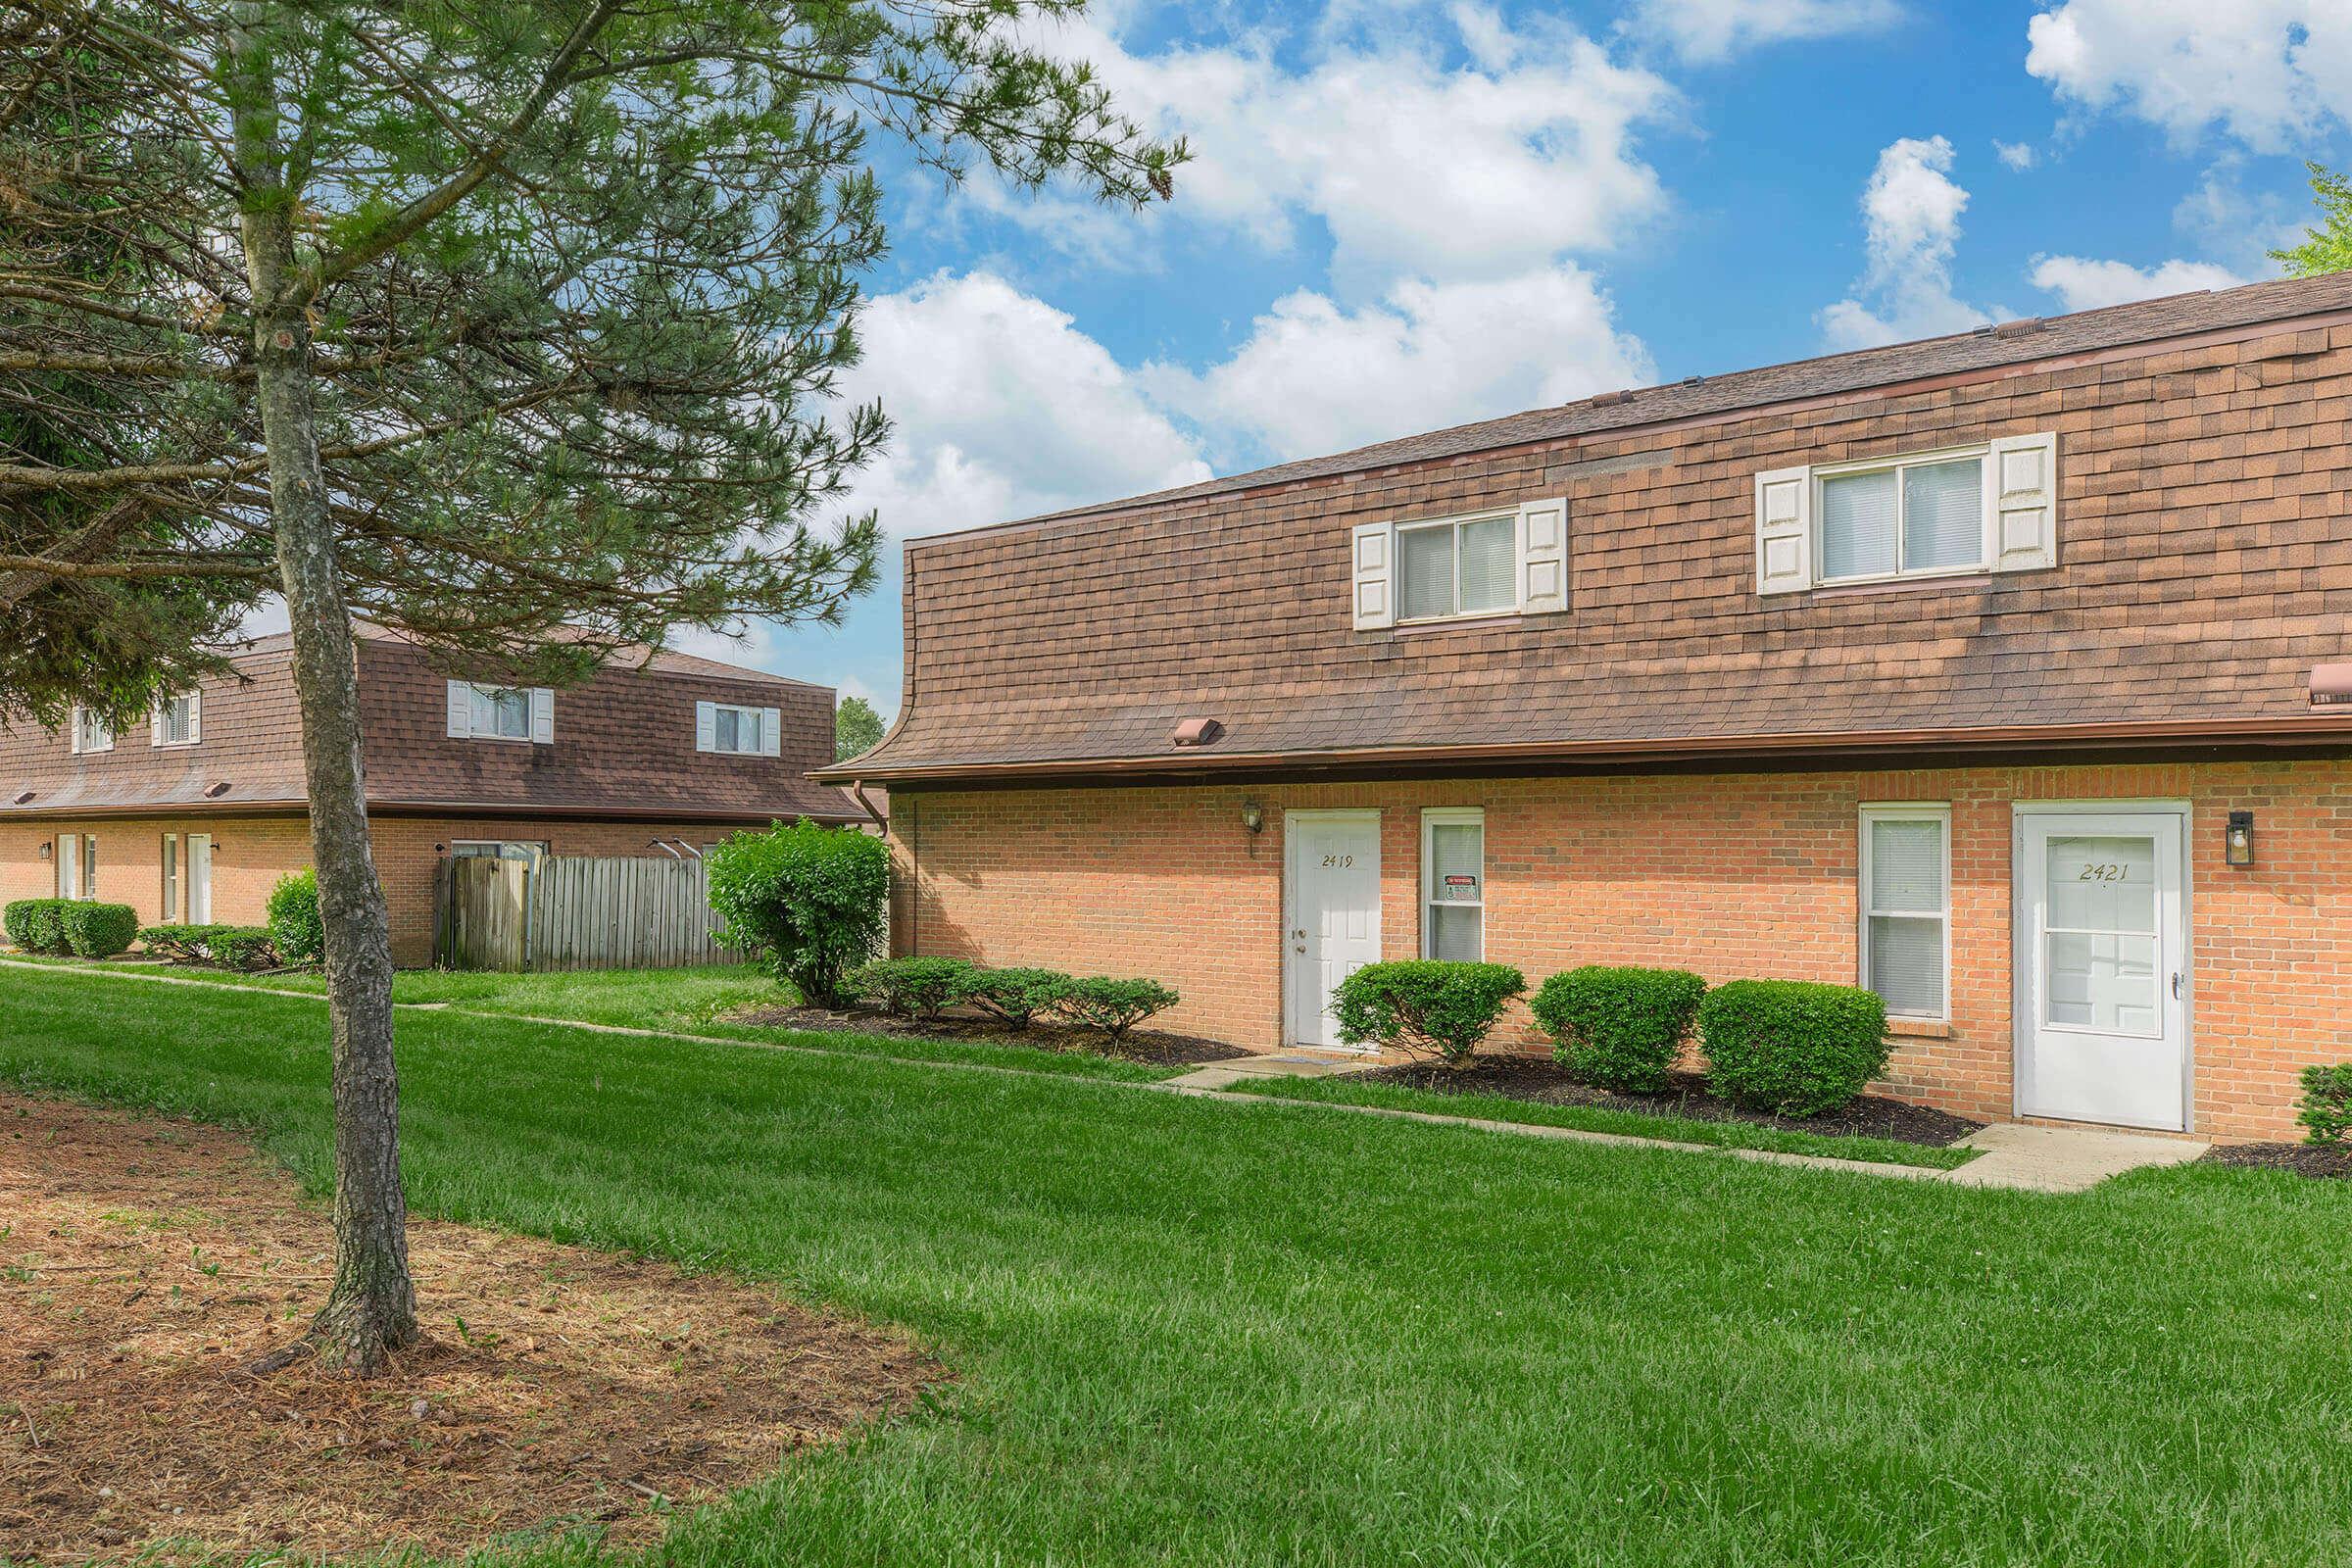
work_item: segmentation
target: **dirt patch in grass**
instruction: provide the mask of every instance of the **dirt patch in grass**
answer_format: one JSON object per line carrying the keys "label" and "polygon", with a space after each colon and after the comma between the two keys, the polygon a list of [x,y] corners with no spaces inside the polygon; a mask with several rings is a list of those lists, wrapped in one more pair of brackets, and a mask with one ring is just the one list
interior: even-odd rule
{"label": "dirt patch in grass", "polygon": [[1229,1043],[1160,1031],[1137,1029],[1114,1045],[1098,1033],[1039,1020],[1019,1031],[997,1019],[967,1012],[952,1012],[936,1020],[907,1020],[862,1004],[840,1010],[804,1006],[751,1006],[718,1014],[720,1022],[819,1032],[838,1032],[920,1040],[965,1040],[1106,1056],[1153,1065],[1202,1064],[1248,1056],[1256,1054]]}
{"label": "dirt patch in grass", "polygon": [[410,1238],[427,1341],[380,1380],[334,1377],[306,1362],[258,1378],[244,1368],[299,1335],[327,1294],[332,1237],[325,1212],[301,1200],[294,1182],[242,1139],[215,1128],[0,1092],[0,1561],[76,1561],[171,1542],[162,1560],[270,1549],[321,1555],[405,1545],[452,1553],[509,1532],[591,1526],[626,1542],[658,1535],[665,1507],[707,1500],[771,1474],[787,1455],[902,1409],[944,1373],[900,1334],[802,1308],[735,1279],[450,1224],[416,1221]]}
{"label": "dirt patch in grass", "polygon": [[2257,1143],[2215,1147],[2201,1157],[2201,1162],[2239,1167],[2278,1169],[2317,1179],[2352,1179],[2352,1147],[2324,1147],[2293,1143]]}
{"label": "dirt patch in grass", "polygon": [[1354,1082],[1385,1083],[1445,1094],[1486,1094],[1533,1102],[1597,1107],[1716,1122],[1734,1122],[1833,1137],[1874,1137],[1930,1147],[1946,1147],[1982,1127],[1983,1123],[1889,1098],[1865,1095],[1841,1108],[1805,1119],[1749,1111],[1711,1095],[1697,1075],[1675,1074],[1671,1090],[1656,1096],[1620,1095],[1579,1083],[1553,1063],[1538,1057],[1479,1057],[1458,1070],[1439,1063],[1411,1062],[1375,1069],[1356,1076]]}

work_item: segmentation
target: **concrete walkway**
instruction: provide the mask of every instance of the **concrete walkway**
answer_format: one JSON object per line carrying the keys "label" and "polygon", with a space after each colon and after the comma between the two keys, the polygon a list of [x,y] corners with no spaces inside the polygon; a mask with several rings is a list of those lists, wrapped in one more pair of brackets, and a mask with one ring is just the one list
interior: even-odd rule
{"label": "concrete walkway", "polygon": [[[2099,1128],[1994,1124],[1960,1142],[1984,1152],[1963,1167],[1943,1169],[1734,1148],[1389,1107],[1298,1101],[1231,1091],[1238,1082],[1287,1077],[1319,1078],[1368,1071],[1387,1064],[1378,1055],[1293,1051],[1212,1062],[1176,1078],[1152,1082],[1072,1076],[1061,1081],[1104,1089],[1169,1092],[1246,1106],[1299,1105],[1534,1138],[1709,1153],[1759,1162],[1903,1179],[2059,1193],[2081,1192],[2131,1169],[2186,1162],[2208,1152],[2207,1143]],[[480,1011],[448,1002],[395,1004],[395,1007],[627,1036],[827,1055],[826,1048],[589,1022],[576,1019]],[[156,973],[66,966],[0,956],[0,967],[71,972],[127,981],[264,994],[324,1004],[322,993]],[[932,1062],[924,1064],[960,1071],[1025,1076],[1028,1069],[974,1062]]]}
{"label": "concrete walkway", "polygon": [[[1331,1108],[1533,1137],[1719,1153],[1751,1160],[1969,1186],[2063,1193],[2082,1192],[2128,1170],[2187,1162],[2208,1152],[2203,1142],[2099,1128],[1994,1124],[1961,1140],[1959,1146],[1984,1152],[1964,1166],[1944,1169],[1714,1146],[1415,1110],[1310,1102]],[[1216,1062],[1154,1087],[1237,1102],[1300,1104],[1275,1096],[1231,1093],[1237,1083],[1285,1077],[1318,1078],[1364,1072],[1387,1064],[1376,1056],[1292,1052]]]}

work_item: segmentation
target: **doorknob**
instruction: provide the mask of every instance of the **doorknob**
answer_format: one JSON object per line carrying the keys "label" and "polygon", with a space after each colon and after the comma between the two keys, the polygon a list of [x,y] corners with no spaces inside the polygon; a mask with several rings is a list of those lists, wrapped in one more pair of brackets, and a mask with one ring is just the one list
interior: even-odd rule
{"label": "doorknob", "polygon": [[2175,971],[2171,978],[2171,992],[2174,999],[2179,1000],[2182,998],[2184,989],[2184,976],[2182,972]]}

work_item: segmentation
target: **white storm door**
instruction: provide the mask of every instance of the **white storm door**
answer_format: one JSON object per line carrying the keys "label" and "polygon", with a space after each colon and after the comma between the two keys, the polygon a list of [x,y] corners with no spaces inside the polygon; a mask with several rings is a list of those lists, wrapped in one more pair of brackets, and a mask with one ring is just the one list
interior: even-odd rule
{"label": "white storm door", "polygon": [[2019,846],[2022,894],[2016,961],[2020,978],[2017,1108],[2024,1115],[2176,1130],[2185,1129],[2187,1102],[2187,956],[2183,861],[2186,814],[2173,811],[2099,813],[2023,811]]}
{"label": "white storm door", "polygon": [[213,839],[210,834],[191,834],[186,837],[187,924],[212,924]]}
{"label": "white storm door", "polygon": [[1332,993],[1348,975],[1380,958],[1380,816],[1374,811],[1293,811],[1285,814],[1289,877],[1285,952],[1285,1013],[1290,1043],[1330,1048],[1343,1046],[1332,1011]]}

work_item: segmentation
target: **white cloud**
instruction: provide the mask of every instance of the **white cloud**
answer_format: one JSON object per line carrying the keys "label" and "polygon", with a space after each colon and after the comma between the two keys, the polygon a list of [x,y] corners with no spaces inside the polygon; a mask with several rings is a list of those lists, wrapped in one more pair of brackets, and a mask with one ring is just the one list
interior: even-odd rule
{"label": "white cloud", "polygon": [[1895,0],[1638,0],[1624,24],[1631,32],[1665,44],[1689,64],[1716,64],[1756,48],[1778,42],[1869,30],[1889,25],[1903,15]]}
{"label": "white cloud", "polygon": [[1588,272],[1563,265],[1511,278],[1442,284],[1414,281],[1398,284],[1378,304],[1350,311],[1320,293],[1301,289],[1274,303],[1235,354],[1202,373],[1157,365],[1147,371],[1152,389],[1216,436],[1220,448],[1266,462],[1335,452],[1368,442],[1569,400],[1654,379],[1654,368],[1643,345],[1614,328],[1609,301]]}
{"label": "white cloud", "polygon": [[[1345,291],[1374,293],[1402,275],[1451,279],[1517,275],[1565,252],[1611,249],[1665,206],[1657,175],[1635,152],[1635,130],[1675,111],[1678,97],[1656,74],[1617,62],[1593,39],[1551,23],[1514,29],[1490,9],[1460,5],[1444,17],[1470,63],[1452,69],[1422,28],[1400,25],[1321,39],[1305,63],[1294,66],[1275,38],[1250,34],[1229,45],[1130,53],[1113,32],[1082,20],[1052,34],[1055,51],[1091,61],[1122,109],[1162,134],[1185,134],[1197,156],[1176,172],[1177,199],[1153,214],[1151,224],[1195,223],[1237,234],[1277,253],[1298,245],[1301,221],[1319,222],[1333,240],[1332,276]],[[985,194],[980,199],[1057,242],[1067,233],[1093,244],[1095,230],[1061,206],[1025,207]]]}
{"label": "white cloud", "polygon": [[2259,151],[2281,151],[2352,114],[2352,8],[2340,0],[2064,0],[2029,22],[2028,73],[2048,82],[2059,97],[2094,111],[2116,107],[2163,127],[2178,140],[2187,141],[2214,124]]}
{"label": "white cloud", "polygon": [[1855,295],[1828,307],[1819,317],[1826,340],[1834,349],[1854,349],[1966,330],[1993,319],[1986,312],[1960,300],[1953,292],[1951,263],[1969,194],[1949,177],[1955,155],[1948,139],[1939,137],[1900,139],[1883,149],[1861,198],[1868,265]]}
{"label": "white cloud", "polygon": [[2234,287],[2247,280],[2215,264],[2175,259],[2144,270],[2116,260],[2097,260],[2067,256],[2036,257],[2031,276],[2034,286],[2058,294],[2064,312],[2083,311],[2196,290]]}
{"label": "white cloud", "polygon": [[858,480],[854,506],[875,506],[892,533],[916,534],[986,524],[1067,506],[1197,481],[1210,472],[1194,442],[1151,403],[1113,357],[1065,314],[992,274],[940,272],[906,290],[872,299],[859,322],[866,359],[844,383],[843,396],[853,402],[878,398],[898,426],[884,457]]}
{"label": "white cloud", "polygon": [[2030,143],[2007,143],[1994,138],[1992,145],[1999,160],[2009,169],[2016,172],[2028,171],[2034,167],[2037,161],[2037,150]]}

